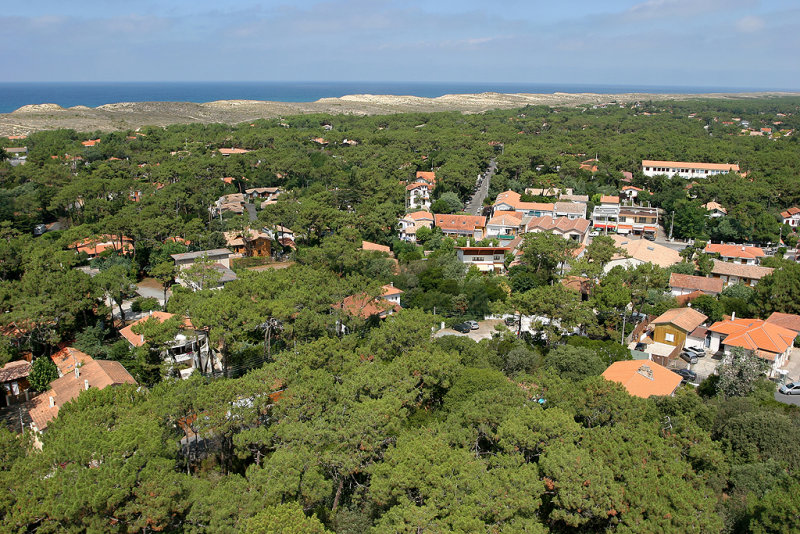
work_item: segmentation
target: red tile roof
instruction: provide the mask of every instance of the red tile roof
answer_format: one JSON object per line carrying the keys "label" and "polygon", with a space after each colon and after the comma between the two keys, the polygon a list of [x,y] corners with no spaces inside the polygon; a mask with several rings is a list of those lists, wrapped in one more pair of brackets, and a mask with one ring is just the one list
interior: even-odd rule
{"label": "red tile roof", "polygon": [[588,229],[590,222],[586,219],[579,218],[575,219],[570,219],[567,217],[558,217],[554,218],[550,216],[546,215],[545,216],[533,217],[526,226],[526,230],[529,232],[540,230],[546,231],[551,230],[557,230],[563,233],[574,231],[581,233],[585,233]]}
{"label": "red tile roof", "polygon": [[429,171],[416,171],[416,179],[421,179],[431,183],[436,183],[436,177],[435,172]]}
{"label": "red tile roof", "polygon": [[249,150],[238,148],[221,148],[217,150],[223,155],[242,154],[249,152]]}
{"label": "red tile roof", "polygon": [[[74,399],[88,386],[100,389],[113,385],[128,384],[136,384],[135,380],[119,362],[102,360],[92,360],[79,368],[79,376],[76,377],[75,372],[71,372],[53,381],[50,385],[51,389],[26,403],[31,419],[36,425],[39,431],[45,430],[50,421],[57,416],[61,406]],[[54,398],[54,406],[50,406],[50,397]]]}
{"label": "red tile roof", "polygon": [[345,310],[348,314],[359,317],[363,319],[367,319],[373,315],[383,315],[389,312],[396,312],[402,309],[400,305],[391,302],[382,298],[371,298],[366,293],[354,295],[345,298],[338,306]]}
{"label": "red tile roof", "polygon": [[785,211],[781,212],[781,216],[785,218],[789,218],[795,215],[800,214],[800,208],[795,207],[791,207]]}
{"label": "red tile roof", "polygon": [[714,260],[711,273],[716,275],[735,276],[741,278],[758,280],[772,273],[774,268],[765,267],[757,265],[751,265],[728,262],[718,260]]}
{"label": "red tile roof", "polygon": [[776,312],[773,312],[766,320],[766,322],[797,332],[800,332],[800,315]]}
{"label": "red tile roof", "polygon": [[82,365],[94,360],[91,356],[71,347],[65,347],[51,356],[52,361],[55,363],[59,371],[59,375],[64,375],[73,371],[76,365]]}
{"label": "red tile roof", "polygon": [[10,382],[16,380],[27,377],[30,373],[32,368],[32,364],[25,360],[19,360],[17,361],[9,362],[0,369],[0,383]]}
{"label": "red tile roof", "polygon": [[[175,315],[166,312],[158,311],[152,311],[149,315],[140,319],[120,330],[120,334],[134,347],[138,347],[144,345],[145,342],[142,336],[133,332],[133,327],[150,319],[154,318],[160,322],[163,322],[173,317]],[[181,325],[186,328],[194,328],[191,322],[187,317]]]}
{"label": "red tile roof", "polygon": [[426,188],[430,190],[434,190],[434,185],[423,182],[414,182],[414,183],[407,185],[406,188],[409,191],[420,188]]}
{"label": "red tile roof", "polygon": [[718,278],[710,278],[676,273],[672,273],[669,282],[670,287],[684,289],[700,290],[705,293],[714,295],[720,293],[723,288],[723,281]]}

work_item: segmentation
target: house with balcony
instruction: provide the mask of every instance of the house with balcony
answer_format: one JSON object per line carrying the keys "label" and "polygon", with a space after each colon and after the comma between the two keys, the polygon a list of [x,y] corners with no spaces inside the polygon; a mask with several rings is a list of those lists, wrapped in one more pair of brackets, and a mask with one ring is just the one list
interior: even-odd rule
{"label": "house with balcony", "polygon": [[[189,318],[184,318],[174,339],[162,348],[161,356],[181,378],[186,379],[196,370],[203,374],[210,374],[214,369],[215,360],[210,350],[207,332],[203,329],[195,328]],[[174,317],[174,314],[158,311],[153,311],[147,316],[140,319],[120,330],[120,335],[134,348],[143,346],[147,341],[144,335],[134,333],[133,328],[146,321],[155,320],[161,323]]]}
{"label": "house with balcony", "polygon": [[476,246],[467,246],[465,247],[456,247],[457,256],[460,261],[468,266],[475,266],[482,272],[505,273],[505,253],[511,251],[510,247]]}
{"label": "house with balcony", "polygon": [[592,215],[592,227],[598,230],[602,230],[606,233],[610,231],[616,232],[619,223],[620,213],[620,208],[619,197],[603,195],[600,200],[600,203],[594,207]]}
{"label": "house with balcony", "polygon": [[655,235],[657,231],[657,227],[659,218],[658,209],[654,207],[640,206],[620,206],[618,214],[618,221],[616,231],[621,234],[646,235]]}
{"label": "house with balcony", "polygon": [[676,297],[692,294],[699,291],[703,294],[711,296],[715,296],[721,293],[723,288],[723,283],[721,279],[675,273],[670,274],[669,285],[671,289],[671,294]]}
{"label": "house with balcony", "polygon": [[509,236],[515,236],[519,234],[523,218],[517,211],[496,211],[486,224],[486,237]]}
{"label": "house with balcony", "polygon": [[556,206],[552,203],[530,202],[525,202],[521,201],[521,195],[513,190],[509,190],[498,194],[493,207],[494,212],[503,211],[514,211],[523,216],[527,216],[536,217],[546,215],[554,216]]}
{"label": "house with balcony", "polygon": [[431,200],[433,190],[435,185],[419,181],[406,186],[406,209],[411,210],[430,209],[432,201]]}

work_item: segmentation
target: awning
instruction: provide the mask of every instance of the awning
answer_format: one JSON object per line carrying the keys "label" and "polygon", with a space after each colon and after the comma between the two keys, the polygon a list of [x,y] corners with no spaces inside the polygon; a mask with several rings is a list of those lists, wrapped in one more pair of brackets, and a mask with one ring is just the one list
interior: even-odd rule
{"label": "awning", "polygon": [[620,227],[616,231],[620,234],[627,234],[631,232],[631,231],[632,230]]}
{"label": "awning", "polygon": [[651,232],[655,233],[657,230],[658,229],[654,226],[645,226],[644,229],[645,232]]}
{"label": "awning", "polygon": [[633,227],[632,225],[621,224],[617,226],[618,230],[625,230],[630,231],[634,228]]}

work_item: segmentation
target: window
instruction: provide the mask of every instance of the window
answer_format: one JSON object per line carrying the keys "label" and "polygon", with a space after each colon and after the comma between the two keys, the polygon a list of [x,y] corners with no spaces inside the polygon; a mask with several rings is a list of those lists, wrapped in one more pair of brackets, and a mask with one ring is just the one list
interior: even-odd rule
{"label": "window", "polygon": [[666,333],[665,336],[665,341],[668,342],[674,342],[674,334],[668,333]]}

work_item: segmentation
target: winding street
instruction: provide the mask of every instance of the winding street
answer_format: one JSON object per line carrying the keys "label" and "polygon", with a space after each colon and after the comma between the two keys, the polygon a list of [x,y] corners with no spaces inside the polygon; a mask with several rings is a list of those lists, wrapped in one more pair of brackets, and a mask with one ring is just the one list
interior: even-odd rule
{"label": "winding street", "polygon": [[480,174],[476,182],[476,190],[469,202],[466,205],[465,212],[471,215],[479,215],[482,209],[484,200],[488,194],[489,187],[491,178],[497,169],[496,160],[493,158],[490,162],[489,166],[485,173]]}

